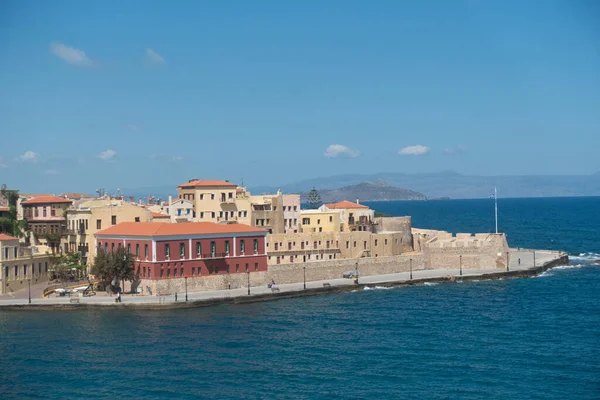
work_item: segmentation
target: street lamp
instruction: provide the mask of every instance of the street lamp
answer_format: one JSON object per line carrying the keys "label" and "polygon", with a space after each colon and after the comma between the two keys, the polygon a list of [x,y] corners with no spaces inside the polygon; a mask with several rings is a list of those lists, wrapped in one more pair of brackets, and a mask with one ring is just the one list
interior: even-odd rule
{"label": "street lamp", "polygon": [[359,274],[358,265],[358,261],[357,259],[355,267],[356,278],[355,282],[357,286],[359,283]]}
{"label": "street lamp", "polygon": [[28,301],[30,305],[31,303],[31,298],[30,281],[32,280],[28,279],[27,282],[28,280]]}
{"label": "street lamp", "polygon": [[459,275],[462,276],[462,255],[459,255]]}
{"label": "street lamp", "polygon": [[506,270],[508,273],[509,269],[509,252],[506,252]]}
{"label": "street lamp", "polygon": [[306,268],[304,265],[303,269],[304,275],[304,290],[306,290]]}
{"label": "street lamp", "polygon": [[536,267],[536,254],[534,249],[533,254],[533,267]]}
{"label": "street lamp", "polygon": [[188,299],[187,282],[188,277],[186,277],[184,278],[185,282],[185,300],[187,303]]}
{"label": "street lamp", "polygon": [[250,273],[248,270],[247,274],[248,288],[248,295],[250,295],[251,294],[250,289]]}
{"label": "street lamp", "polygon": [[412,260],[413,262],[412,258],[408,261],[410,261],[410,280],[414,279],[413,278],[412,269]]}

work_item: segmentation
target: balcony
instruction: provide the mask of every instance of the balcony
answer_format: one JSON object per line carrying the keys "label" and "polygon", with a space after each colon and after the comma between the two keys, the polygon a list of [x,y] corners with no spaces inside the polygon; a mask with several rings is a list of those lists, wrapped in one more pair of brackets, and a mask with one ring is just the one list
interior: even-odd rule
{"label": "balcony", "polygon": [[229,217],[217,217],[217,222],[220,223],[224,224],[231,223],[237,223],[238,219],[238,217],[236,216],[231,217],[231,216]]}
{"label": "balcony", "polygon": [[229,198],[221,197],[220,202],[222,204],[234,204],[235,202],[235,198]]}
{"label": "balcony", "polygon": [[229,253],[218,253],[214,252],[214,253],[203,254],[202,257],[203,258],[222,258],[229,257]]}

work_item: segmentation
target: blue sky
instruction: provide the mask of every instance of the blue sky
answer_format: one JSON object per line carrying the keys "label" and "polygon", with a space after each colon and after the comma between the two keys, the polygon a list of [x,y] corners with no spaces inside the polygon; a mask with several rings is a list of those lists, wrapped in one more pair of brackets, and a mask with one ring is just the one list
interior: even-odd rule
{"label": "blue sky", "polygon": [[493,2],[489,1],[287,1],[161,1],[0,1],[0,181],[29,192],[91,191],[100,188],[176,185],[191,177],[228,179],[250,185],[278,185],[313,177],[350,173],[400,172],[417,173],[453,170],[467,175],[590,174],[600,169],[600,6],[594,1]]}

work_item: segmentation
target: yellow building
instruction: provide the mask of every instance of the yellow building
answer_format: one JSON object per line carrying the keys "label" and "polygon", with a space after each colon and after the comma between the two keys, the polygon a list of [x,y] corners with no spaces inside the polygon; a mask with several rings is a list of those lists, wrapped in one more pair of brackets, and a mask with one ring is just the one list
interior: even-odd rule
{"label": "yellow building", "polygon": [[27,288],[30,285],[34,285],[48,281],[49,271],[50,257],[48,253],[50,249],[45,246],[40,246],[22,247],[19,242],[19,239],[5,234],[0,234],[0,294],[6,294]]}
{"label": "yellow building", "polygon": [[300,232],[305,233],[313,233],[340,232],[341,226],[341,213],[338,211],[305,210],[304,210],[300,210]]}
{"label": "yellow building", "polygon": [[213,180],[203,180],[193,179],[188,182],[178,186],[178,198],[192,201],[194,205],[195,216],[196,221],[201,222],[232,223],[239,223],[251,225],[249,196],[244,196],[244,193],[239,193],[236,185],[227,181]]}
{"label": "yellow building", "polygon": [[90,265],[96,253],[94,234],[98,231],[104,229],[122,222],[152,222],[152,217],[151,212],[144,207],[129,202],[122,199],[100,198],[85,199],[77,203],[67,210],[67,221],[68,235],[64,245],[65,251],[78,252],[82,258],[82,262]]}
{"label": "yellow building", "polygon": [[358,199],[356,202],[344,201],[322,205],[318,210],[325,211],[340,211],[341,223],[340,231],[344,232],[361,231],[366,231],[371,232],[373,229],[373,224],[375,211],[364,205],[359,204]]}

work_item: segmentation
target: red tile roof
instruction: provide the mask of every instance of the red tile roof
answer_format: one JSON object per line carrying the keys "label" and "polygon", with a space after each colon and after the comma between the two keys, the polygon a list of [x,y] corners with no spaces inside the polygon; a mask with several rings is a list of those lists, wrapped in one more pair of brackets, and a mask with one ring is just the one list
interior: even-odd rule
{"label": "red tile roof", "polygon": [[0,207],[0,212],[7,211],[9,211],[9,207]]}
{"label": "red tile roof", "polygon": [[220,224],[209,222],[200,222],[178,223],[174,224],[161,222],[124,222],[100,231],[95,234],[98,236],[106,235],[111,236],[166,236],[191,235],[208,234],[222,234],[245,233],[266,233],[264,229],[242,224]]}
{"label": "red tile roof", "polygon": [[330,209],[368,209],[369,207],[367,206],[352,202],[348,201],[341,201],[341,202],[329,204],[326,204],[326,207]]}
{"label": "red tile roof", "polygon": [[52,195],[37,195],[22,202],[21,204],[25,205],[44,204],[72,204],[72,200],[67,199]]}
{"label": "red tile roof", "polygon": [[11,235],[1,234],[0,232],[0,241],[16,240],[20,240],[18,238],[10,236]]}
{"label": "red tile roof", "polygon": [[156,212],[151,212],[151,216],[154,218],[170,218],[170,216],[168,215]]}
{"label": "red tile roof", "polygon": [[223,187],[234,188],[238,186],[227,181],[215,180],[193,180],[193,181],[182,184],[177,187],[182,188],[187,188],[208,187]]}

